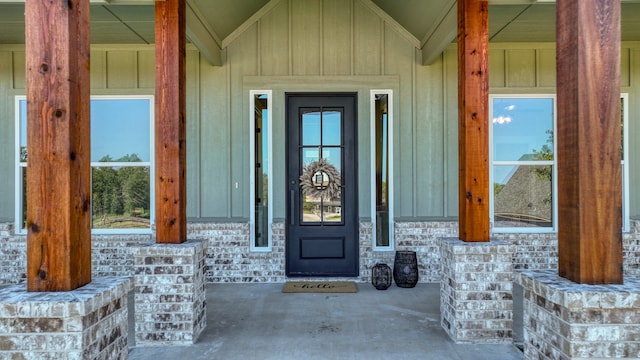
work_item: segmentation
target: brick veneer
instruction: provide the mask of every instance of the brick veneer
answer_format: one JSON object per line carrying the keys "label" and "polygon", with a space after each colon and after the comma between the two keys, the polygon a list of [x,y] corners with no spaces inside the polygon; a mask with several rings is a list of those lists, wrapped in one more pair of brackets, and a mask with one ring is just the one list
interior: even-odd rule
{"label": "brick veneer", "polygon": [[577,284],[559,276],[556,271],[526,271],[515,275],[515,281],[524,287],[524,359],[563,359],[640,358],[640,280],[636,277],[624,277],[624,285],[589,285]]}
{"label": "brick veneer", "polygon": [[443,238],[441,242],[442,271],[441,292],[441,323],[444,329],[455,342],[462,343],[511,343],[513,335],[513,270],[512,257],[516,247],[509,242],[493,240],[489,242],[464,242],[456,238]]}
{"label": "brick veneer", "polygon": [[[271,252],[250,252],[248,223],[202,222],[188,224],[188,238],[205,240],[209,242],[206,261],[206,279],[208,283],[223,282],[283,282],[286,278],[284,273],[285,255],[285,225],[281,222],[273,224],[273,247]],[[441,266],[438,238],[457,237],[457,221],[417,221],[395,223],[396,250],[411,250],[417,252],[420,282],[440,282]],[[152,240],[152,235],[94,235],[92,243],[93,276],[133,276],[134,249],[138,245]],[[516,245],[513,263],[515,270],[557,270],[557,233],[495,233],[493,237]],[[24,281],[26,265],[26,236],[14,234],[12,224],[0,222],[0,284],[13,284]],[[371,223],[363,221],[360,225],[360,281],[369,283],[372,266],[379,262],[393,263],[394,251],[372,251]],[[624,270],[626,275],[640,276],[640,221],[634,220],[631,225],[631,231],[623,234],[624,252]]]}
{"label": "brick veneer", "polygon": [[136,345],[186,345],[194,343],[206,326],[206,283],[204,274],[207,242],[193,240],[180,244],[164,244],[148,243],[137,247],[135,255],[135,331]]}
{"label": "brick veneer", "polygon": [[0,290],[0,359],[49,359],[86,360],[127,359],[128,345],[127,339],[128,323],[127,295],[132,287],[132,279],[121,277],[100,277],[94,279],[87,285],[72,291],[62,292],[27,292],[24,284],[10,286]]}

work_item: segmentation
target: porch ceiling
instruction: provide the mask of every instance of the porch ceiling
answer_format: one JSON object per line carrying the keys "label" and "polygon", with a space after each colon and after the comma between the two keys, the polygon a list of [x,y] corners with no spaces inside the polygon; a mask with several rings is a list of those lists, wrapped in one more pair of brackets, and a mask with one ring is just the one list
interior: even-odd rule
{"label": "porch ceiling", "polygon": [[[154,19],[153,0],[91,0],[91,41],[95,44],[154,44]],[[555,5],[551,3],[536,3],[532,0],[491,0],[489,21],[491,42],[555,42]],[[441,37],[436,41],[442,46],[455,41],[455,26],[452,26],[451,17],[455,15],[455,0],[371,0],[423,44],[432,44],[434,37]],[[282,0],[186,0],[191,16],[187,23],[198,22],[197,27],[200,32],[190,33],[190,40],[200,47],[197,40],[202,40],[203,34],[212,47],[222,48],[225,39],[261,9]],[[0,0],[0,44],[24,44],[24,0]],[[635,0],[625,0],[622,6],[622,41],[640,41],[640,3]]]}

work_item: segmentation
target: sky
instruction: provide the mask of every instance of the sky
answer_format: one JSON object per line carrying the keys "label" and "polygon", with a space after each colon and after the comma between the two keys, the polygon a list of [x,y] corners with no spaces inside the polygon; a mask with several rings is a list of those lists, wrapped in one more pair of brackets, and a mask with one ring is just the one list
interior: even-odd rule
{"label": "sky", "polygon": [[[151,98],[132,98],[126,99],[102,98],[91,100],[91,161],[96,162],[107,155],[116,160],[126,155],[136,154],[144,161],[150,161],[150,145],[151,108],[153,104]],[[21,127],[20,138],[21,146],[26,145],[26,100],[20,100],[20,117]]]}
{"label": "sky", "polygon": [[[516,161],[527,155],[533,154],[533,150],[539,151],[545,144],[553,146],[547,142],[550,136],[547,131],[553,131],[554,109],[554,99],[549,97],[545,98],[515,98],[505,97],[492,99],[492,112],[493,161]],[[506,183],[513,170],[513,166],[494,167],[494,182]]]}

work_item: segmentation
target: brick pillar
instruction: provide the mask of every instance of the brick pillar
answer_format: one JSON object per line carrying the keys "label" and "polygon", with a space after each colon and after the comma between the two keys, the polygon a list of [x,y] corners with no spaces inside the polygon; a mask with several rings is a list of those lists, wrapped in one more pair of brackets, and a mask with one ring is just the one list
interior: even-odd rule
{"label": "brick pillar", "polygon": [[0,290],[0,347],[0,359],[85,359],[89,360],[108,359],[126,359],[128,355],[128,294],[133,288],[131,278],[119,277],[99,277],[87,285],[71,291],[59,292],[27,292],[24,284],[14,285]]}
{"label": "brick pillar", "polygon": [[465,242],[455,238],[445,238],[440,240],[443,276],[441,282],[441,322],[444,329],[456,343],[511,343],[513,330],[513,266],[512,259],[516,246],[504,241],[476,242]]}
{"label": "brick pillar", "polygon": [[559,276],[555,271],[526,271],[515,275],[515,281],[523,286],[524,294],[524,359],[591,359],[614,358],[640,358],[640,278],[624,277],[624,285],[588,285],[575,283]]}
{"label": "brick pillar", "polygon": [[206,295],[205,262],[207,241],[188,241],[180,244],[165,244],[149,243],[137,248],[135,255],[135,329],[136,345],[185,345],[194,344],[206,325]]}

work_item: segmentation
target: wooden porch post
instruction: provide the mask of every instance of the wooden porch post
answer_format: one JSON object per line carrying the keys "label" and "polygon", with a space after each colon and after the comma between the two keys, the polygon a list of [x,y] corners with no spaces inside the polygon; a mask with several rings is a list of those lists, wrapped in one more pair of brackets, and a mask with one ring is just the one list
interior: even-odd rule
{"label": "wooden porch post", "polygon": [[91,218],[90,147],[89,0],[70,0],[66,1],[27,1],[25,5],[26,19],[27,143],[28,156],[27,175],[27,291],[70,291],[91,282]]}
{"label": "wooden porch post", "polygon": [[484,0],[458,0],[458,85],[459,181],[459,238],[464,241],[472,242],[488,242],[490,237],[489,204],[488,111],[488,2]]}
{"label": "wooden porch post", "polygon": [[155,1],[156,80],[155,115],[156,197],[156,243],[181,243],[186,241],[186,94],[185,45],[186,39],[185,0]]}
{"label": "wooden porch post", "polygon": [[558,109],[557,132],[558,195],[559,211],[559,275],[577,283],[598,284],[620,284],[623,279],[622,267],[621,170],[620,34],[620,0],[557,0],[557,105]]}

